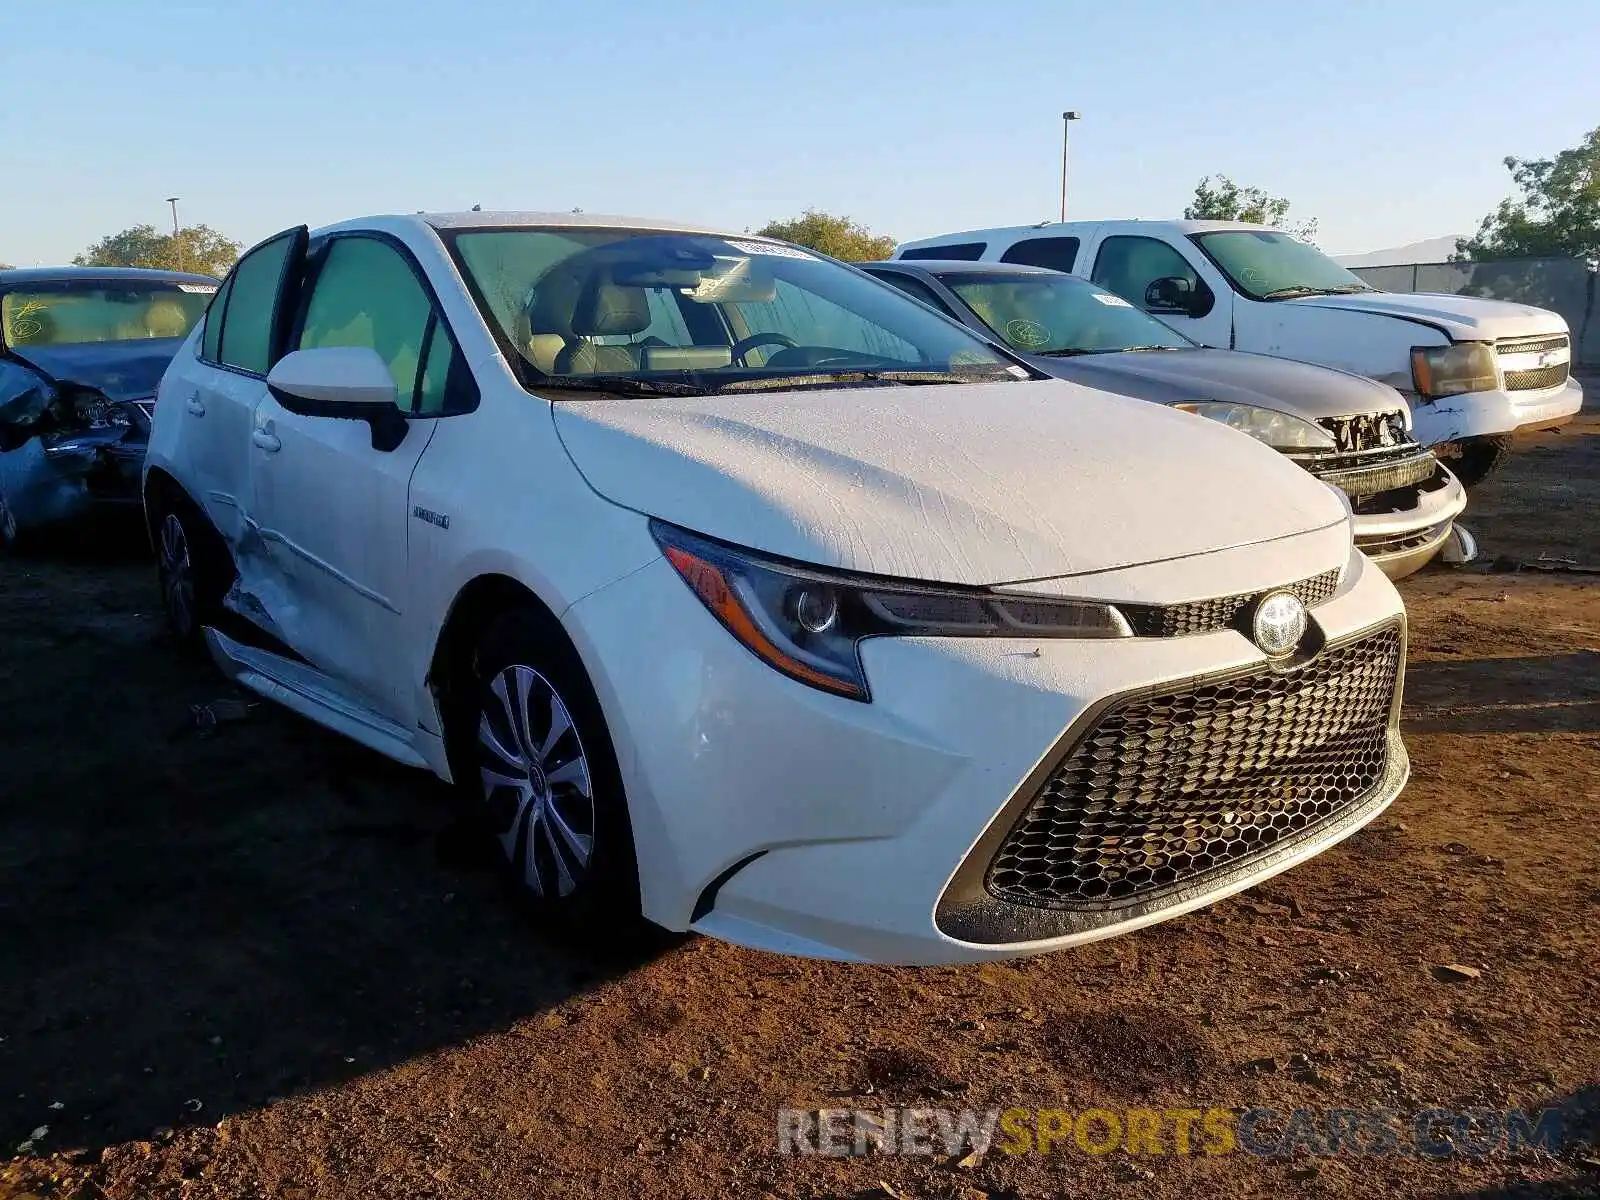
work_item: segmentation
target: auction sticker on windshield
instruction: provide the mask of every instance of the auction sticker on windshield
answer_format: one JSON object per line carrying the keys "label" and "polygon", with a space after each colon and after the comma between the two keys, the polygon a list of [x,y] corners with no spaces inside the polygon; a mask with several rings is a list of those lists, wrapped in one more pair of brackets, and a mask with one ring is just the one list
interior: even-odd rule
{"label": "auction sticker on windshield", "polygon": [[185,293],[202,294],[215,294],[218,289],[215,285],[196,284],[186,283],[178,283],[178,288]]}
{"label": "auction sticker on windshield", "polygon": [[751,242],[729,239],[728,244],[738,250],[750,254],[810,260],[815,256],[792,247],[767,243]]}
{"label": "auction sticker on windshield", "polygon": [[1104,305],[1110,306],[1133,307],[1127,300],[1120,296],[1110,293],[1092,293],[1094,299]]}

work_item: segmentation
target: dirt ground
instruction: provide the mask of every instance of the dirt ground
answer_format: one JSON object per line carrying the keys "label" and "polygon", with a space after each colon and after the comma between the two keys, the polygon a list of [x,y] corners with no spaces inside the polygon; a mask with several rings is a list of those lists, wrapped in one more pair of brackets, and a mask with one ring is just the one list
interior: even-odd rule
{"label": "dirt ground", "polygon": [[[1476,496],[1469,522],[1485,549],[1481,567],[1433,569],[1403,585],[1413,622],[1406,728],[1415,776],[1393,808],[1365,832],[1256,891],[1134,935],[1012,965],[914,971],[792,961],[691,937],[606,953],[547,937],[512,905],[440,788],[267,705],[203,737],[189,709],[227,694],[209,666],[176,658],[162,637],[149,565],[137,556],[79,552],[0,564],[0,1197],[364,1198],[739,1197],[1369,1196],[1553,1197],[1600,1194],[1600,533],[1600,417],[1591,408],[1575,426],[1536,438]],[[1426,1158],[1085,1153],[1069,1143],[1048,1156],[797,1158],[776,1153],[779,1107],[1160,1108],[1537,1108],[1564,1104],[1569,1138],[1558,1151]]]}

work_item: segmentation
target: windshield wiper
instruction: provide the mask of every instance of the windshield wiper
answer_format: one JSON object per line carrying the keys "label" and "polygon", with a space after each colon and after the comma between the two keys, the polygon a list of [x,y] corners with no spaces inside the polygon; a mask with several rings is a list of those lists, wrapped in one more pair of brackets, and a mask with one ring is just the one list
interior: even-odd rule
{"label": "windshield wiper", "polygon": [[1067,348],[1032,352],[1047,357],[1064,357],[1126,353],[1169,351],[1175,351],[1189,348],[1163,345],[1151,344],[1149,345],[1134,345],[1092,350],[1077,348]]}
{"label": "windshield wiper", "polygon": [[893,369],[888,370],[868,368],[864,369],[798,373],[733,380],[714,389],[721,392],[781,390],[817,385],[865,383],[899,385],[956,384],[1015,378],[1001,365],[994,375],[966,374],[944,371]]}
{"label": "windshield wiper", "polygon": [[1318,287],[1303,285],[1296,285],[1271,291],[1261,295],[1263,300],[1296,298],[1308,296],[1339,295],[1373,291],[1377,289],[1362,285],[1343,285],[1335,287]]}
{"label": "windshield wiper", "polygon": [[597,374],[593,375],[549,375],[532,382],[536,388],[570,390],[595,391],[625,396],[705,396],[715,389],[706,386],[681,380],[641,378],[622,374]]}

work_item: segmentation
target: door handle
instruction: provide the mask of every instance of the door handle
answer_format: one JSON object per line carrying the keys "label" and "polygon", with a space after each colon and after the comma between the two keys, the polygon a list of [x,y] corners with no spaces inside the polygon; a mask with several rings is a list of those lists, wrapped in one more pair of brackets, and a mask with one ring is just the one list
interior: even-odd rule
{"label": "door handle", "polygon": [[277,453],[281,448],[281,439],[272,432],[258,429],[252,432],[251,439],[253,445],[268,453]]}
{"label": "door handle", "polygon": [[205,415],[206,409],[204,404],[200,399],[198,393],[192,393],[185,399],[185,405],[186,409],[190,414],[198,417]]}

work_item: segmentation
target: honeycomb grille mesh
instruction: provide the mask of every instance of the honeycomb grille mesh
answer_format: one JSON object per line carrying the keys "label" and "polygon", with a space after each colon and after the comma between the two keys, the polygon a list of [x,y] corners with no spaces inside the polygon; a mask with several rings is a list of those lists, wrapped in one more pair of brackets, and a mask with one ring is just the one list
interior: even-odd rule
{"label": "honeycomb grille mesh", "polygon": [[1539,390],[1560,386],[1566,382],[1570,369],[1570,365],[1565,363],[1546,367],[1520,371],[1505,371],[1504,377],[1507,390]]}
{"label": "honeycomb grille mesh", "polygon": [[[1165,606],[1118,605],[1136,634],[1143,637],[1173,637],[1214,631],[1232,626],[1244,611],[1267,593],[1262,591]],[[1277,590],[1291,591],[1310,609],[1333,597],[1338,585],[1339,571],[1332,570]]]}
{"label": "honeycomb grille mesh", "polygon": [[1357,804],[1382,782],[1387,765],[1389,712],[1398,684],[1402,652],[1401,631],[1393,626],[1326,652],[1296,672],[1281,673],[1265,668],[1151,697],[1133,697],[1107,709],[1048,778],[988,867],[985,887],[1000,901],[1057,909],[1103,909],[1141,901],[1234,867],[1309,832]]}
{"label": "honeycomb grille mesh", "polygon": [[1569,338],[1565,335],[1555,334],[1513,339],[1503,339],[1496,344],[1496,352],[1503,355],[1564,349],[1569,348]]}

